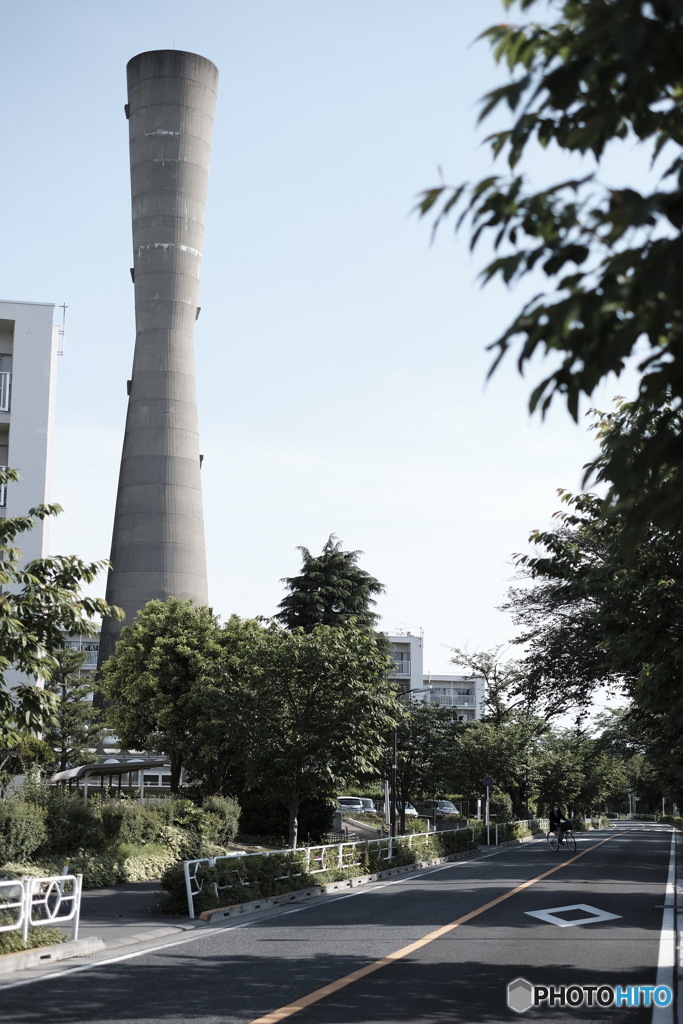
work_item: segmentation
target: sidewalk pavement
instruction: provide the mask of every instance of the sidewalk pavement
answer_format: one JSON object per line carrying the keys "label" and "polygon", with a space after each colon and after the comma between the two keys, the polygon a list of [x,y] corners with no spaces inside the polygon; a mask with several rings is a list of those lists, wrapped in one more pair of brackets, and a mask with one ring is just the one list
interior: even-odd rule
{"label": "sidewalk pavement", "polygon": [[108,888],[83,891],[82,896],[79,932],[79,939],[97,938],[102,940],[106,949],[115,949],[119,947],[194,930],[206,926],[203,921],[192,920],[187,917],[164,914],[158,909],[163,890],[157,880],[129,883],[124,883]]}
{"label": "sidewalk pavement", "polygon": [[[82,891],[82,896],[78,940],[0,956],[0,986],[16,978],[18,972],[25,972],[30,969],[50,969],[60,961],[71,960],[92,960],[104,957],[111,952],[122,953],[137,945],[175,937],[210,925],[201,920],[192,920],[187,917],[162,914],[158,907],[163,891],[158,880],[132,883],[123,883],[114,887]],[[65,935],[70,936],[70,928],[65,926]]]}

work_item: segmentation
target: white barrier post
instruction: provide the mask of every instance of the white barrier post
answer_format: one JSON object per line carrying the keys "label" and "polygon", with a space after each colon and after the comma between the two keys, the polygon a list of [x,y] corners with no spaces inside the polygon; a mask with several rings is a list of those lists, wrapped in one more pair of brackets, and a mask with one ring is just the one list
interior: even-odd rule
{"label": "white barrier post", "polygon": [[[69,874],[69,870],[71,859],[70,858],[66,858],[61,873],[63,877]],[[64,880],[60,883],[59,890],[61,894],[64,890]]]}
{"label": "white barrier post", "polygon": [[75,877],[74,891],[75,909],[74,914],[73,933],[72,937],[75,942],[78,938],[78,934],[79,928],[83,875],[78,873]]}
{"label": "white barrier post", "polygon": [[31,917],[32,897],[32,886],[33,882],[32,878],[28,876],[24,876],[21,881],[23,892],[23,907],[22,930],[22,939],[25,945],[28,939],[28,934],[29,922]]}
{"label": "white barrier post", "polygon": [[185,881],[189,916],[192,920],[195,917],[193,901],[192,887],[189,872],[189,865],[186,860],[183,865],[184,869]]}

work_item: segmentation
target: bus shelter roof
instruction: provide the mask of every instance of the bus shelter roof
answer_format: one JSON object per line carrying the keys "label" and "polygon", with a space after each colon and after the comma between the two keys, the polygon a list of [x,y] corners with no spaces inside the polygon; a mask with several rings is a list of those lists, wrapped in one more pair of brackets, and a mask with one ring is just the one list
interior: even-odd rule
{"label": "bus shelter roof", "polygon": [[168,761],[160,759],[143,759],[124,762],[115,762],[88,764],[56,773],[52,777],[53,782],[87,779],[96,776],[118,776],[141,770],[157,768],[168,768]]}

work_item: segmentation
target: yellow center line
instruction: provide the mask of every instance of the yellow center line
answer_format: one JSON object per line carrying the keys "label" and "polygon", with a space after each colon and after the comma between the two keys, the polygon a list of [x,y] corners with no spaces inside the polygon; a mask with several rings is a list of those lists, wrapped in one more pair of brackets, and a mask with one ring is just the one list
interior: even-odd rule
{"label": "yellow center line", "polygon": [[276,1024],[380,969],[411,954],[520,892],[566,867],[615,837],[608,836],[580,853],[529,880],[450,923],[430,932],[422,938],[403,947],[288,1004],[251,1021],[249,1024]]}

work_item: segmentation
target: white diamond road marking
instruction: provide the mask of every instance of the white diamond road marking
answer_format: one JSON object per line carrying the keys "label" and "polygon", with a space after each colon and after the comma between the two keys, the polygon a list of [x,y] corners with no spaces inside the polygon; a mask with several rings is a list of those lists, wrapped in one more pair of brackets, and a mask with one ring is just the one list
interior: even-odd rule
{"label": "white diamond road marking", "polygon": [[[585,904],[575,904],[567,906],[551,908],[546,910],[525,912],[528,916],[533,916],[551,924],[561,927],[568,927],[617,919],[622,916],[613,914]],[[557,916],[557,914],[580,910],[585,912],[586,917],[567,920]]]}

